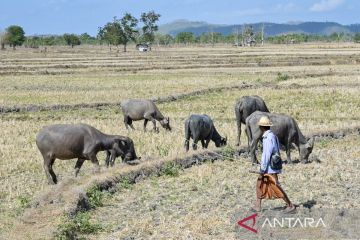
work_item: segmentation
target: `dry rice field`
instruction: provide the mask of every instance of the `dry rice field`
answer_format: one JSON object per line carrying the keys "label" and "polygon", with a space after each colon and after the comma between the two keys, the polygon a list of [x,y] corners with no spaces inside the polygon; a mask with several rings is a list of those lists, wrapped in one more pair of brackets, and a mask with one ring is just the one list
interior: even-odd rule
{"label": "dry rice field", "polygon": [[[64,197],[54,204],[57,210],[43,215],[49,219],[36,219],[30,223],[22,219],[34,209],[43,213],[52,207],[32,204],[45,195],[56,195],[61,190],[74,189],[94,178],[91,163],[85,163],[78,178],[74,178],[74,161],[55,161],[55,171],[64,186],[48,186],[42,166],[42,158],[35,144],[35,135],[45,125],[59,123],[87,123],[107,133],[125,135],[133,138],[138,156],[142,156],[143,165],[149,166],[160,161],[188,157],[195,152],[185,153],[183,147],[183,121],[190,113],[206,113],[212,117],[219,132],[229,138],[227,151],[236,151],[235,143],[236,127],[233,107],[236,100],[244,95],[258,95],[263,98],[272,112],[289,114],[297,120],[303,133],[308,136],[314,133],[360,127],[360,44],[338,44],[274,45],[250,48],[238,48],[229,46],[156,48],[151,52],[141,53],[131,49],[127,53],[111,51],[105,46],[56,47],[48,49],[46,53],[36,49],[24,49],[0,51],[0,109],[25,108],[32,106],[47,106],[46,110],[38,111],[0,112],[0,239],[52,239],[67,212],[65,208],[69,204]],[[93,223],[101,224],[101,229],[93,233],[79,233],[78,238],[95,239],[236,239],[234,224],[230,220],[232,215],[242,207],[248,208],[253,204],[255,176],[247,172],[251,165],[246,155],[230,160],[208,162],[184,170],[176,169],[174,176],[164,175],[145,178],[135,184],[119,188],[111,194],[104,194],[101,205],[87,213]],[[359,209],[360,134],[356,131],[338,139],[325,138],[317,139],[311,159],[317,159],[307,164],[286,165],[281,180],[291,199],[300,207],[314,201],[314,208]],[[128,132],[125,128],[118,103],[127,98],[156,98],[189,93],[183,98],[156,104],[163,114],[170,117],[173,131],[169,133],[161,128],[159,133],[142,131],[142,122],[134,122],[136,131]],[[137,168],[117,162],[114,169],[105,169],[104,164],[104,154],[98,153],[102,167],[101,176],[112,176]],[[281,201],[270,201],[265,203],[265,209],[281,205]],[[294,149],[292,155],[296,160],[299,154]],[[211,144],[209,151],[214,151],[216,147]],[[242,144],[247,141],[242,133]],[[100,106],[92,105],[97,103],[106,103]],[[199,90],[195,96],[190,94]],[[65,108],[55,106],[70,106]]]}

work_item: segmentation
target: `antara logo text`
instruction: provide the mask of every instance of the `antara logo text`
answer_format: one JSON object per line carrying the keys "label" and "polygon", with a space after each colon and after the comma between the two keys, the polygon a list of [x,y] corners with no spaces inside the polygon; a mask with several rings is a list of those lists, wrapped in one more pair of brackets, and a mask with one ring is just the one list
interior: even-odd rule
{"label": "antara logo text", "polygon": [[[326,227],[326,225],[323,219],[321,218],[316,219],[311,217],[300,218],[300,217],[294,218],[296,217],[270,218],[266,217],[261,226],[261,228],[265,228],[267,227],[274,228],[278,227],[283,228],[311,228]],[[256,234],[259,231],[255,228],[254,228],[256,223],[257,213],[254,214],[249,216],[243,219],[238,221],[238,225],[246,229],[247,230]],[[249,221],[252,223],[248,224],[244,224]]]}

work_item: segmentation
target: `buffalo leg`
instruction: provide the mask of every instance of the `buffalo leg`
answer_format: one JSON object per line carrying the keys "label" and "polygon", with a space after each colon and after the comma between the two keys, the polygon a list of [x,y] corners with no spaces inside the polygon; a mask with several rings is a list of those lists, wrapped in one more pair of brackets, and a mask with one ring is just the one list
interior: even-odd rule
{"label": "buffalo leg", "polygon": [[201,140],[202,148],[205,149],[205,141],[203,140]]}
{"label": "buffalo leg", "polygon": [[146,127],[148,122],[148,119],[145,119],[144,122],[144,131],[146,131]]}
{"label": "buffalo leg", "polygon": [[57,178],[52,168],[53,165],[55,160],[54,158],[44,157],[44,167],[45,173],[47,177],[49,184],[56,184],[57,182]]}
{"label": "buffalo leg", "polygon": [[210,141],[210,139],[206,139],[208,140],[205,140],[205,149],[207,149]]}
{"label": "buffalo leg", "polygon": [[286,143],[286,148],[287,162],[290,164],[292,164],[291,155],[290,157],[291,149],[291,140],[289,137],[287,144]]}
{"label": "buffalo leg", "polygon": [[110,161],[110,154],[111,156],[110,151],[106,150],[105,153],[106,151],[106,157],[105,161],[106,167],[109,167]]}
{"label": "buffalo leg", "polygon": [[156,121],[154,117],[153,118],[154,114],[154,113],[148,113],[144,115],[144,118],[152,122],[153,124],[153,129],[156,133],[157,132],[159,131],[156,126]]}
{"label": "buffalo leg", "polygon": [[250,153],[251,159],[253,164],[257,164],[258,162],[256,156],[256,147],[258,143],[258,139],[253,138],[252,142],[251,140],[250,149]]}
{"label": "buffalo leg", "polygon": [[83,164],[85,160],[85,159],[78,158],[78,159],[75,165],[75,176],[76,178],[78,174],[80,170],[80,169]]}
{"label": "buffalo leg", "polygon": [[198,140],[197,138],[194,138],[192,146],[193,150],[197,150],[197,146]]}
{"label": "buffalo leg", "polygon": [[155,132],[159,132],[159,130],[156,126],[156,120],[152,118],[151,120],[153,124],[153,128]]}
{"label": "buffalo leg", "polygon": [[110,153],[110,166],[113,167],[115,162],[116,155],[114,150],[111,150]]}
{"label": "buffalo leg", "polygon": [[131,128],[131,129],[135,130],[132,124],[132,119],[128,116],[124,116],[124,122],[127,129],[128,131],[129,129],[129,125]]}
{"label": "buffalo leg", "polygon": [[250,151],[251,138],[250,134],[249,134],[247,129],[245,127],[245,133],[247,137],[248,149],[248,154]]}
{"label": "buffalo leg", "polygon": [[93,155],[90,155],[89,159],[90,159],[94,166],[94,172],[98,173],[99,171],[100,173],[100,168],[98,158],[97,160],[96,154],[91,154]]}
{"label": "buffalo leg", "polygon": [[186,152],[189,151],[189,139],[186,139],[184,145]]}
{"label": "buffalo leg", "polygon": [[235,107],[235,112],[237,128],[237,135],[236,142],[236,146],[240,146],[241,142],[240,140],[241,136],[241,120],[242,112],[240,110],[240,106],[238,106],[238,103]]}
{"label": "buffalo leg", "polygon": [[128,120],[128,123],[132,130],[135,130],[135,128],[134,128],[132,123],[133,121],[130,117]]}
{"label": "buffalo leg", "polygon": [[236,146],[240,146],[241,144],[240,137],[241,139],[241,122],[239,121],[237,121],[237,139]]}

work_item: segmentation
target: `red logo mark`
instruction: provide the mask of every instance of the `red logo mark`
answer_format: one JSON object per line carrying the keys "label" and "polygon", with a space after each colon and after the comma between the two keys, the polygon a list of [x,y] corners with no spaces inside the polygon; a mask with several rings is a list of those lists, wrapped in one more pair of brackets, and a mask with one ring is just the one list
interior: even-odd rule
{"label": "red logo mark", "polygon": [[[257,230],[253,228],[251,228],[255,226],[256,221],[257,213],[256,213],[252,215],[243,219],[238,221],[238,225],[246,229],[255,233],[257,233]],[[252,227],[251,227],[248,226],[243,223],[247,221],[251,219],[253,220],[252,222]]]}

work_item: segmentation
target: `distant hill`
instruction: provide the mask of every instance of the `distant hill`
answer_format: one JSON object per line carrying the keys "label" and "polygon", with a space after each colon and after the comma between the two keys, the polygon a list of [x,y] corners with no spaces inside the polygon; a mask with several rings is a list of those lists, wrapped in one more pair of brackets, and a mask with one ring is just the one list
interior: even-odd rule
{"label": "distant hill", "polygon": [[[329,35],[335,32],[353,33],[360,32],[360,24],[344,25],[334,22],[291,22],[287,23],[279,24],[275,23],[259,23],[247,24],[253,26],[255,31],[260,31],[263,24],[264,24],[265,28],[265,35],[270,36],[279,35],[289,33],[303,33],[308,34]],[[221,33],[224,35],[228,35],[237,31],[237,29],[241,32],[243,25],[226,25],[212,24],[205,22],[196,22],[185,20],[178,20],[173,22],[159,26],[159,32],[165,34],[169,34],[174,36],[180,32],[191,32],[198,36],[202,33],[206,33],[212,31]]]}

